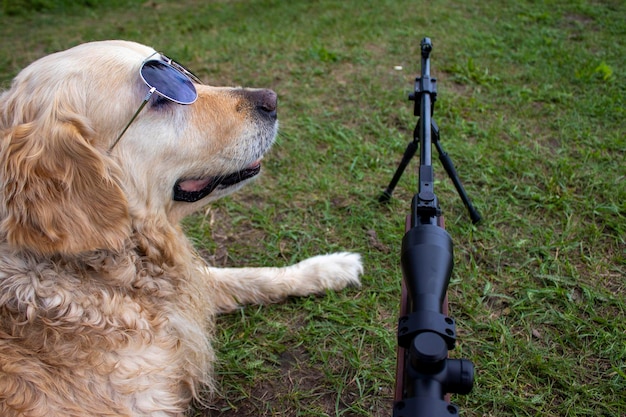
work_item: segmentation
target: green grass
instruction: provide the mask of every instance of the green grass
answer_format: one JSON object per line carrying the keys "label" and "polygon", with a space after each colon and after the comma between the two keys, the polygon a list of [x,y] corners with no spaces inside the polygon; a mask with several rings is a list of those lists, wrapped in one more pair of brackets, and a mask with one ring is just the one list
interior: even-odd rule
{"label": "green grass", "polygon": [[477,369],[475,388],[469,396],[452,398],[466,416],[626,416],[626,241],[626,102],[626,5],[621,0],[419,1],[398,0],[360,1],[132,1],[67,3],[50,2],[15,3],[0,16],[0,84],[6,85],[23,66],[42,55],[89,40],[123,38],[150,44],[179,60],[211,84],[271,87],[280,94],[281,135],[265,163],[263,177],[245,190],[186,220],[185,226],[198,249],[218,265],[282,265],[329,251],[350,250],[361,252],[367,265],[362,288],[325,296],[290,300],[279,305],[247,308],[219,319],[217,377],[222,390],[214,411],[196,410],[199,416],[390,416],[395,367],[395,330],[400,292],[399,250],[404,221],[416,184],[416,160],[405,174],[388,206],[379,206],[374,200],[391,178],[416,122],[407,96],[419,71],[419,40],[427,35],[433,40],[432,73],[440,80],[436,115],[443,145],[453,159],[469,194],[484,216],[484,223],[473,226],[443,169],[436,163],[436,188],[455,247],[455,269],[449,291],[451,309],[461,336],[454,356],[471,358]]}

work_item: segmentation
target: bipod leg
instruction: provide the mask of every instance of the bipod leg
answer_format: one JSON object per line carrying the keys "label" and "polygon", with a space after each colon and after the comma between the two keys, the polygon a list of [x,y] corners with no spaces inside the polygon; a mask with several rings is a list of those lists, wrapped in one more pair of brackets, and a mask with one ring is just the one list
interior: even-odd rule
{"label": "bipod leg", "polygon": [[388,186],[378,199],[379,202],[384,203],[390,201],[393,192],[405,169],[416,152],[419,146],[419,142],[416,140],[414,140],[410,143],[409,143],[403,155],[403,157],[391,181]]}
{"label": "bipod leg", "polygon": [[433,119],[432,121],[432,141],[436,147],[439,155],[439,159],[448,175],[452,181],[459,195],[467,209],[470,215],[471,221],[475,224],[481,221],[481,216],[477,209],[473,205],[466,192],[459,178],[451,159],[441,146],[439,139],[439,130],[437,125]]}

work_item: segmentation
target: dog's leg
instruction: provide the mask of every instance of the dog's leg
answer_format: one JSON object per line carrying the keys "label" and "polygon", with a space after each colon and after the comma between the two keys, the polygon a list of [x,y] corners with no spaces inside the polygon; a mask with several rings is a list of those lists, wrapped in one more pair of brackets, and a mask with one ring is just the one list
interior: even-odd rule
{"label": "dog's leg", "polygon": [[216,306],[219,312],[229,312],[244,304],[262,304],[279,301],[289,296],[304,296],[322,292],[326,289],[339,290],[349,285],[360,286],[359,276],[363,271],[360,255],[352,253],[336,253],[334,254],[316,256],[290,266],[279,268],[268,267],[256,268],[218,268],[208,267],[207,271],[210,275],[210,282],[214,284]]}

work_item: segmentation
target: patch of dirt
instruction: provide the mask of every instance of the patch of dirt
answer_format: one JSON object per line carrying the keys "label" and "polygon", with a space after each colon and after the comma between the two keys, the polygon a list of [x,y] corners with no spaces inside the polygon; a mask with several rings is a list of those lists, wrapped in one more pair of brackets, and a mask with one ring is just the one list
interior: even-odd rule
{"label": "patch of dirt", "polygon": [[[229,393],[224,393],[213,401],[210,409],[198,409],[192,416],[197,417],[255,417],[284,416],[330,416],[341,415],[347,417],[363,416],[363,410],[369,410],[371,416],[389,415],[392,409],[392,385],[384,384],[373,392],[359,383],[358,370],[340,355],[330,359],[332,372],[336,377],[340,377],[342,382],[328,383],[329,376],[312,361],[306,347],[296,346],[290,348],[281,355],[271,375],[260,376],[256,381],[239,381],[235,383],[236,387]],[[354,404],[358,404],[359,413],[349,407]]]}
{"label": "patch of dirt", "polygon": [[375,249],[383,253],[389,253],[390,249],[387,245],[380,241],[375,230],[371,229],[366,231],[366,233],[369,245]]}
{"label": "patch of dirt", "polygon": [[236,266],[242,265],[229,265],[229,256],[228,247],[236,243],[247,246],[251,248],[251,253],[255,253],[253,247],[260,246],[263,241],[264,236],[263,232],[254,227],[254,225],[248,221],[241,221],[236,228],[231,228],[232,218],[223,208],[217,207],[212,207],[205,213],[205,220],[208,224],[211,236],[211,240],[215,243],[216,247],[213,253],[202,249],[199,250],[200,255],[212,265],[217,267]]}
{"label": "patch of dirt", "polygon": [[217,398],[213,405],[214,409],[204,410],[195,415],[199,417],[237,417],[286,416],[297,415],[298,410],[294,409],[294,401],[288,401],[296,396],[300,405],[307,403],[317,410],[323,409],[329,416],[335,410],[336,400],[334,395],[326,395],[318,391],[319,381],[325,379],[320,370],[313,368],[309,365],[310,359],[304,348],[301,346],[285,352],[280,357],[280,378],[265,379],[256,385],[249,387],[248,392],[238,398]]}

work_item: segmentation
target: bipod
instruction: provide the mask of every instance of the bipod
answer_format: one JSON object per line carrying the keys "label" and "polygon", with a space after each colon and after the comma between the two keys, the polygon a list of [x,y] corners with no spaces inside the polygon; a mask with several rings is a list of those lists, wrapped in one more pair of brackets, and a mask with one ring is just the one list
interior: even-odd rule
{"label": "bipod", "polygon": [[[454,185],[474,224],[479,223],[482,217],[471,201],[466,192],[464,187],[459,178],[451,158],[443,148],[440,142],[440,134],[438,126],[434,119],[431,118],[431,138],[437,150],[439,158],[448,176]],[[392,194],[404,171],[419,148],[419,134],[421,127],[421,120],[419,117],[413,135],[413,141],[409,143],[397,168],[389,184],[377,200],[383,204],[391,200]],[[419,106],[417,97],[423,92],[423,84],[422,80],[419,76],[416,80],[416,92],[409,95],[409,100],[416,102],[415,116],[420,116]],[[436,79],[430,79],[430,93],[432,98],[431,109],[431,116],[436,98]]]}

